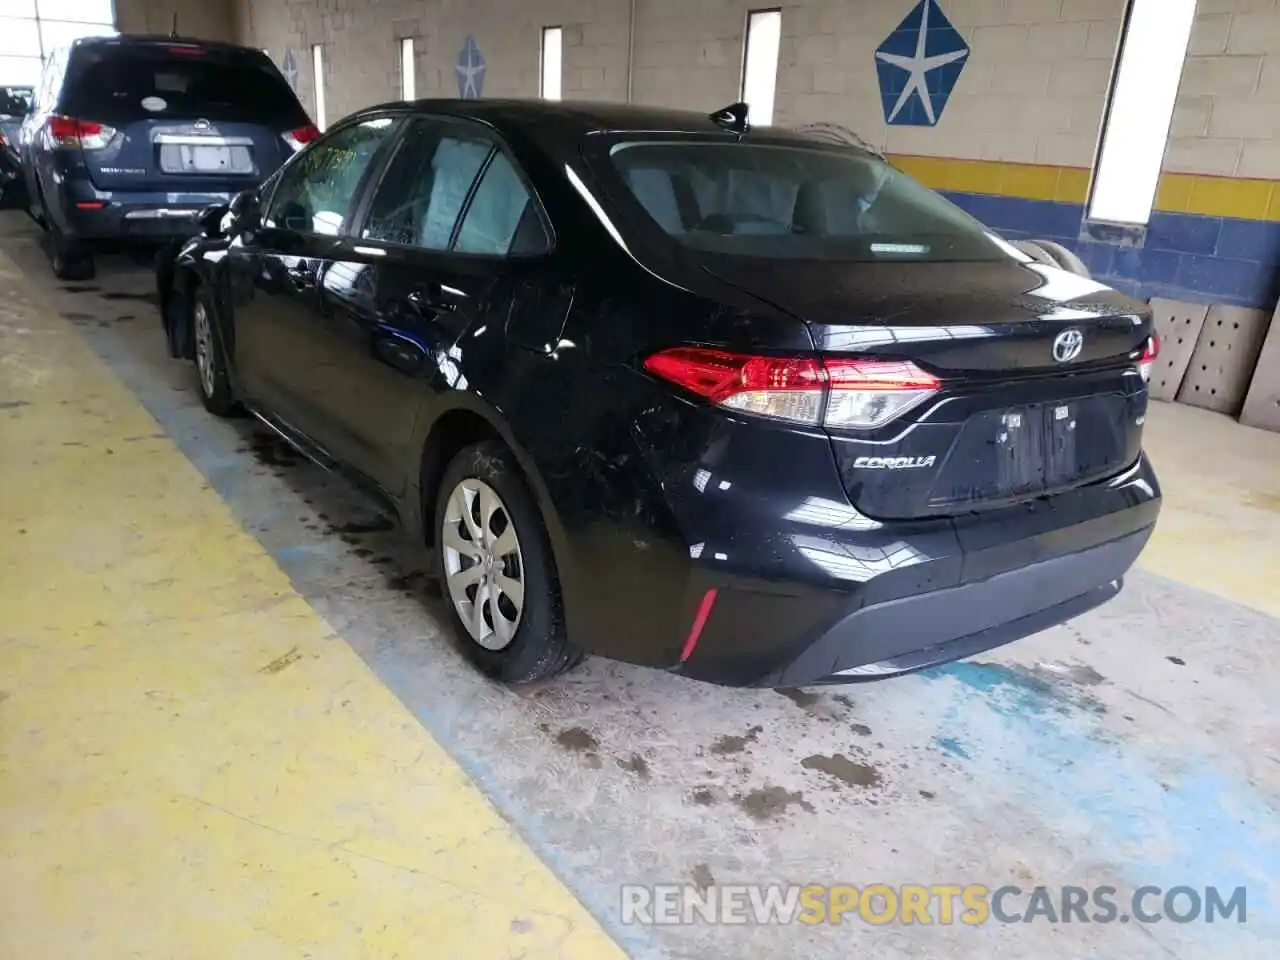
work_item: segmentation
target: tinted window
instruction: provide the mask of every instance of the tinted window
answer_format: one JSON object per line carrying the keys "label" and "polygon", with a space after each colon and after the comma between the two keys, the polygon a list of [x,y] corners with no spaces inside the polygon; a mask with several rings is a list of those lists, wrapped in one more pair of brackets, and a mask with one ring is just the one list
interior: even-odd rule
{"label": "tinted window", "polygon": [[0,87],[0,116],[13,117],[25,117],[30,110],[35,95],[31,87]]}
{"label": "tinted window", "polygon": [[530,255],[544,252],[549,246],[536,203],[507,156],[499,151],[487,167],[468,207],[459,230],[454,249],[460,252],[499,255]]}
{"label": "tinted window", "polygon": [[692,141],[618,142],[609,153],[612,169],[625,185],[624,192],[662,232],[685,246],[723,255],[820,260],[999,260],[1006,256],[984,227],[951,203],[870,154],[854,150]]}
{"label": "tinted window", "polygon": [[368,239],[441,250],[448,247],[461,208],[476,176],[493,147],[488,140],[460,133],[453,128],[418,119],[412,124],[378,188],[362,236]]}
{"label": "tinted window", "polygon": [[305,122],[305,115],[285,80],[266,56],[258,51],[171,53],[166,46],[133,44],[79,49],[74,57],[61,108],[63,112],[101,120],[130,120],[153,116],[158,119],[179,118],[268,123],[281,127]]}
{"label": "tinted window", "polygon": [[296,231],[332,235],[340,233],[349,216],[352,203],[363,175],[391,132],[393,120],[379,117],[340,129],[303,152],[283,170],[264,219],[266,226]]}

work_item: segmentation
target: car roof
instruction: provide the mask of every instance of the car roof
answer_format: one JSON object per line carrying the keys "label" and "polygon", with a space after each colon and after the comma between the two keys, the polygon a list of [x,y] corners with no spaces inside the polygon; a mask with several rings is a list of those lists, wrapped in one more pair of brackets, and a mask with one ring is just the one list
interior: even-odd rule
{"label": "car roof", "polygon": [[141,45],[160,45],[195,46],[214,52],[241,53],[247,52],[262,54],[257,48],[235,44],[190,37],[155,34],[105,34],[103,35],[79,37],[69,45],[73,48]]}
{"label": "car roof", "polygon": [[[534,99],[420,99],[412,102],[389,102],[359,110],[352,118],[393,109],[400,109],[470,119],[491,125],[499,130],[510,125],[543,130],[554,127],[557,134],[575,137],[600,133],[664,133],[721,135],[732,138],[735,134],[713,120],[711,113],[609,102],[581,101],[550,101]],[[798,132],[775,127],[754,127],[747,134],[752,141],[810,145],[815,141]]]}

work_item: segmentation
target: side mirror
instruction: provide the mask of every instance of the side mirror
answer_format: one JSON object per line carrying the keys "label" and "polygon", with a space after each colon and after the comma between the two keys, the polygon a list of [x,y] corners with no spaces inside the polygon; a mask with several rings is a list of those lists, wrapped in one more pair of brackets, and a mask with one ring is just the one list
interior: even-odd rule
{"label": "side mirror", "polygon": [[222,235],[222,221],[229,211],[229,204],[213,204],[201,211],[197,218],[197,223],[203,233],[207,236],[214,237]]}
{"label": "side mirror", "polygon": [[241,236],[257,231],[261,225],[261,209],[257,191],[252,189],[243,191],[232,198],[229,208],[229,212],[234,231]]}

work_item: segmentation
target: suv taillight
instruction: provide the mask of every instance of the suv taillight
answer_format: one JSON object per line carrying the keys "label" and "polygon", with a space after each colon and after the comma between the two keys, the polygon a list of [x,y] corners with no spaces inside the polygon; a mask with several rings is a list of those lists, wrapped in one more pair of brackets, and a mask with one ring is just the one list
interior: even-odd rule
{"label": "suv taillight", "polygon": [[1138,363],[1139,371],[1144,381],[1149,381],[1153,365],[1159,354],[1160,344],[1158,335],[1153,331],[1148,339]]}
{"label": "suv taillight", "polygon": [[320,131],[313,125],[308,125],[283,133],[282,137],[291,148],[296,152],[320,137]]}
{"label": "suv taillight", "polygon": [[806,425],[822,425],[835,428],[875,428],[897,418],[938,391],[942,381],[910,362],[830,357],[780,357],[756,356],[702,348],[677,347],[649,356],[643,365],[648,372],[724,408]]}
{"label": "suv taillight", "polygon": [[107,147],[118,132],[113,128],[99,123],[61,116],[53,116],[46,123],[46,131],[54,146],[87,149],[101,149]]}

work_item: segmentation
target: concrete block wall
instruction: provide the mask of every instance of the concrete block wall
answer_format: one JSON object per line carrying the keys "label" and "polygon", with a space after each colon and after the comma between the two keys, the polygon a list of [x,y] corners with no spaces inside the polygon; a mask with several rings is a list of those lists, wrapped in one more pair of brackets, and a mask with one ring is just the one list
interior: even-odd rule
{"label": "concrete block wall", "polygon": [[120,0],[116,0],[115,9],[118,29],[123,33],[146,34],[168,34],[172,29],[176,13],[179,33],[185,36],[233,43],[239,36],[233,0]]}
{"label": "concrete block wall", "polygon": [[[1126,0],[937,0],[944,13],[972,50],[943,114],[934,128],[887,125],[876,75],[875,49],[916,5],[916,0],[791,0],[780,4],[783,16],[775,123],[821,120],[845,124],[892,155],[899,165],[1010,236],[1045,236],[1077,249],[1098,275],[1140,296],[1158,295],[1265,307],[1275,305],[1280,267],[1280,171],[1280,0],[1201,0],[1152,223],[1138,246],[1081,239],[1084,207]],[[485,97],[538,95],[539,37],[544,25],[564,27],[563,91],[566,98],[625,100],[629,81],[634,102],[711,110],[738,97],[747,11],[778,5],[759,0],[450,0],[234,0],[241,40],[267,49],[279,63],[292,51],[303,101],[313,106],[310,47],[318,42],[326,48],[328,117],[331,121],[362,106],[399,97],[399,38],[416,37],[418,95],[457,95],[454,65],[467,35],[474,37],[486,62]]]}
{"label": "concrete block wall", "polygon": [[326,65],[326,104],[329,122],[369,104],[398,99],[400,92],[400,41],[408,36],[415,39],[415,73],[418,96],[457,97],[458,89],[454,66],[468,35],[474,38],[486,65],[483,87],[484,97],[534,97],[539,92],[541,28],[549,25],[564,28],[563,96],[567,97],[626,100],[629,0],[458,0],[235,0],[242,41],[267,49],[279,65],[291,51],[298,67],[298,90],[308,109],[314,110],[311,46],[324,46]]}

